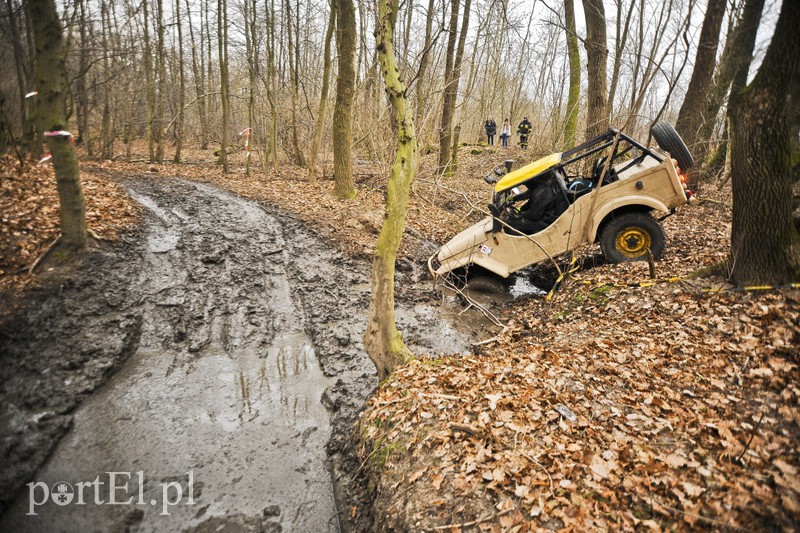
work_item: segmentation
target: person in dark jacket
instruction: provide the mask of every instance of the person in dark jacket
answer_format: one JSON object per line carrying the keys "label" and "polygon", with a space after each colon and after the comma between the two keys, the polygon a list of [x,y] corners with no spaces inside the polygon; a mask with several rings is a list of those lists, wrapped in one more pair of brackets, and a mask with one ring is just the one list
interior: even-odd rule
{"label": "person in dark jacket", "polygon": [[494,144],[494,137],[496,133],[496,124],[493,117],[489,116],[485,123],[485,129],[487,137],[487,142],[490,146]]}
{"label": "person in dark jacket", "polygon": [[519,136],[520,140],[520,146],[524,149],[526,149],[528,145],[528,138],[532,129],[532,125],[527,116],[524,116],[522,122],[518,125],[517,132]]}

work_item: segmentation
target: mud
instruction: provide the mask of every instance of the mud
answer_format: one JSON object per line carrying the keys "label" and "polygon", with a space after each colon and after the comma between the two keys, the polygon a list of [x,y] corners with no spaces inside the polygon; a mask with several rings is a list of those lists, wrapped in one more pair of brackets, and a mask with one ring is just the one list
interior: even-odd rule
{"label": "mud", "polygon": [[[233,531],[338,531],[359,493],[352,473],[357,466],[349,446],[351,427],[366,397],[378,385],[374,370],[361,345],[369,300],[368,265],[344,258],[292,217],[208,185],[161,178],[129,177],[117,179],[147,210],[145,230],[119,246],[91,254],[77,280],[41,293],[20,304],[22,311],[0,324],[0,370],[2,377],[0,428],[4,461],[0,473],[1,531],[154,531],[158,530]],[[464,338],[429,304],[408,296],[397,312],[399,327],[414,350],[430,353],[451,353],[466,350]],[[32,509],[28,482],[69,483],[75,499],[62,506],[50,501]],[[422,271],[412,264],[398,275],[399,295],[419,281]],[[370,520],[364,509],[353,525],[363,527]],[[46,486],[39,485],[33,499],[43,502]],[[112,471],[117,485],[126,488],[110,491]],[[111,497],[126,504],[109,505]]]}

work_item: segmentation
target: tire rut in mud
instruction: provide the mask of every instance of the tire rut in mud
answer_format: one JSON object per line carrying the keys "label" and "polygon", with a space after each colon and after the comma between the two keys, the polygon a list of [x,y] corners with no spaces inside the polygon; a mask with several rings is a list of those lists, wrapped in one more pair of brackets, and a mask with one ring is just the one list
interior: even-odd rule
{"label": "tire rut in mud", "polygon": [[[147,494],[156,490],[159,480],[178,480],[189,491],[186,471],[193,470],[198,504],[160,519],[151,508],[103,508],[90,515],[71,512],[68,519],[76,529],[83,523],[135,526],[139,530],[171,528],[213,529],[227,521],[258,527],[322,531],[338,527],[324,448],[326,442],[337,475],[346,485],[353,460],[348,444],[351,427],[364,400],[378,383],[361,344],[369,298],[367,266],[341,257],[294,218],[208,185],[168,179],[124,178],[119,180],[148,211],[148,231],[139,247],[111,258],[98,271],[114,270],[116,276],[65,294],[60,304],[80,310],[111,293],[107,311],[65,316],[58,308],[28,315],[28,331],[47,323],[54,334],[70,331],[85,357],[71,369],[77,377],[97,363],[109,371],[130,355],[123,368],[75,413],[75,426],[38,473],[37,479],[89,481],[102,472],[143,470],[155,479],[146,481]],[[398,312],[399,328],[425,352],[452,352],[464,349],[460,336],[429,307],[421,304]],[[61,432],[31,429],[42,422],[42,406],[29,401],[22,410],[4,385],[3,411],[18,411],[12,418],[22,436],[40,433],[40,442],[55,442],[64,431],[79,396],[50,418]],[[30,468],[11,470],[9,478],[18,486],[34,476],[34,470],[50,452],[46,445],[27,446],[48,451],[19,460]],[[15,344],[15,352],[23,361],[55,338],[43,336]],[[31,520],[14,520],[27,510],[27,493],[21,495],[0,524],[26,526]],[[41,516],[60,523],[68,518],[63,509],[50,509]],[[95,376],[85,396],[104,379]],[[112,354],[100,359],[91,350]],[[45,384],[43,395],[58,386]]]}

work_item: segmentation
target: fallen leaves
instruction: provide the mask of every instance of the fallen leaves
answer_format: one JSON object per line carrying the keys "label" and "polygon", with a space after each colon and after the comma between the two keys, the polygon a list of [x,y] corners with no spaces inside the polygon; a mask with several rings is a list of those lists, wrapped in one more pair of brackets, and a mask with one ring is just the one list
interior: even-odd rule
{"label": "fallen leaves", "polygon": [[[38,165],[32,161],[26,161],[20,172],[20,160],[4,155],[0,160],[0,292],[20,288],[34,280],[27,272],[27,268],[59,234],[59,203],[55,177],[51,164]],[[117,184],[102,177],[83,170],[80,177],[86,204],[88,230],[103,240],[115,240],[119,233],[134,226],[139,219],[139,208]]]}

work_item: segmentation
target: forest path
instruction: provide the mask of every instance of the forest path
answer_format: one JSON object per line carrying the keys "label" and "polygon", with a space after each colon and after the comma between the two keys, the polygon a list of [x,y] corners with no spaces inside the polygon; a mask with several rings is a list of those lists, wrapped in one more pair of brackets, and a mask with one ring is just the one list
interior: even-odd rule
{"label": "forest path", "polygon": [[[138,327],[128,361],[73,413],[74,425],[33,478],[49,487],[66,481],[74,493],[72,503],[62,506],[50,501],[35,508],[36,516],[30,516],[31,494],[26,486],[0,521],[0,530],[100,531],[227,530],[336,532],[339,528],[331,473],[332,463],[325,446],[330,442],[336,476],[345,470],[336,459],[359,408],[377,383],[374,370],[361,345],[369,301],[369,276],[365,265],[344,258],[290,216],[270,212],[262,205],[206,184],[169,179],[128,177],[116,178],[146,210],[146,233],[136,258],[116,266],[128,271],[127,298],[116,311]],[[418,304],[411,309],[398,309],[398,323],[416,350],[453,353],[465,349],[463,338],[428,305]],[[102,320],[90,314],[81,318],[80,331],[95,331],[94,342],[119,342],[118,336],[102,334]],[[131,503],[109,506],[109,472],[117,472],[114,500]],[[98,477],[105,485],[78,487],[76,483],[93,481]],[[41,502],[46,492],[42,484],[32,496]],[[88,290],[105,291],[101,284]],[[80,495],[86,505],[76,505]]]}

